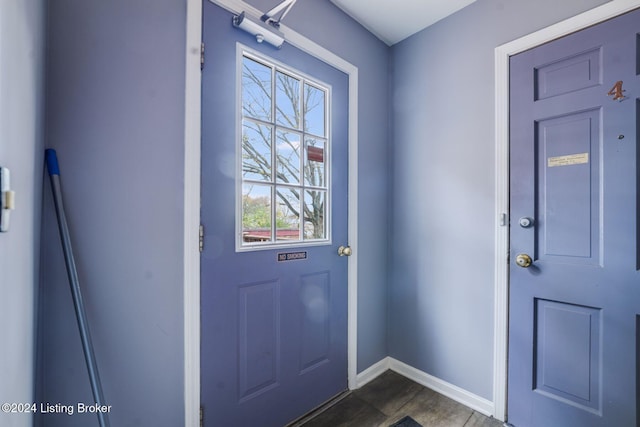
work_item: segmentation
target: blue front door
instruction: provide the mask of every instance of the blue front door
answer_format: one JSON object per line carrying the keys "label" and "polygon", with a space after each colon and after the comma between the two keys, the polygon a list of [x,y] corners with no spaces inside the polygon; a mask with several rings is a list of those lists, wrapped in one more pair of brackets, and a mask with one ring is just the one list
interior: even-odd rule
{"label": "blue front door", "polygon": [[511,221],[508,422],[517,427],[544,427],[637,426],[640,332],[640,270],[638,218],[638,123],[640,100],[640,11],[635,11],[512,57],[510,65],[510,125]]}
{"label": "blue front door", "polygon": [[202,75],[202,221],[204,228],[204,249],[201,259],[201,395],[205,426],[245,426],[278,427],[298,418],[347,388],[347,257],[338,256],[338,247],[347,244],[348,125],[348,76],[285,43],[280,51],[231,26],[232,14],[206,0],[203,4],[203,37],[207,56]]}

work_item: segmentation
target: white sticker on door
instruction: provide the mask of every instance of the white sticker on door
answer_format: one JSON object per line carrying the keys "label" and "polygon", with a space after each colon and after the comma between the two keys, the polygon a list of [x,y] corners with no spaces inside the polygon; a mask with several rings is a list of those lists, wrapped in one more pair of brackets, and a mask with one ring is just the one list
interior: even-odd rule
{"label": "white sticker on door", "polygon": [[578,164],[585,164],[589,162],[589,153],[581,153],[579,154],[567,155],[563,156],[551,157],[548,158],[548,167],[568,166]]}

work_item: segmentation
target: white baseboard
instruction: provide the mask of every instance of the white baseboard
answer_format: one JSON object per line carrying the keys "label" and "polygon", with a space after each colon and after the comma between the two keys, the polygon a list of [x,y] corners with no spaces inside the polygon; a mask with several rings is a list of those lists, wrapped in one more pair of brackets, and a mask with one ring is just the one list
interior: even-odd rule
{"label": "white baseboard", "polygon": [[356,376],[355,387],[356,389],[361,387],[365,385],[379,376],[386,371],[390,369],[390,364],[389,366],[390,358],[386,357],[368,368]]}
{"label": "white baseboard", "polygon": [[356,388],[359,388],[373,380],[389,369],[401,375],[454,400],[474,410],[487,416],[494,416],[494,403],[488,400],[438,378],[417,369],[391,357],[386,357],[357,375],[356,378]]}
{"label": "white baseboard", "polygon": [[392,358],[389,358],[389,369],[394,371],[422,385],[454,400],[478,412],[488,416],[494,416],[494,403],[459,387],[442,380]]}

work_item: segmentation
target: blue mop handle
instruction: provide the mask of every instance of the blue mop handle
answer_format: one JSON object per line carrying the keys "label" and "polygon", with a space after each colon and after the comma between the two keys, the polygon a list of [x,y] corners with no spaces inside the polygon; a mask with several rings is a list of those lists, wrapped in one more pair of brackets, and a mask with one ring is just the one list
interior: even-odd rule
{"label": "blue mop handle", "polygon": [[[58,162],[55,150],[48,148],[45,152],[46,165],[49,173],[60,234],[68,276],[82,345],[89,376],[91,388],[96,405],[100,407],[106,407],[104,400],[102,388],[87,320],[71,243],[70,236],[63,205]],[[107,411],[96,411],[100,427],[110,427]]]}
{"label": "blue mop handle", "polygon": [[45,149],[45,157],[47,168],[49,175],[60,175],[58,161],[55,149]]}

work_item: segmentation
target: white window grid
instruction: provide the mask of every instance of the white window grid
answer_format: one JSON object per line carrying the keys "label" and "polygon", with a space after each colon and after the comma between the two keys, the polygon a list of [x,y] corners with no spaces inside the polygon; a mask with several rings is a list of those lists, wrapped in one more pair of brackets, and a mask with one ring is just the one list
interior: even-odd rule
{"label": "white window grid", "polygon": [[[276,60],[238,43],[237,54],[237,75],[236,160],[236,251],[250,251],[307,246],[330,245],[332,241],[331,212],[331,126],[330,122],[331,102],[331,86]],[[304,128],[304,116],[299,129],[277,123],[275,107],[276,99],[276,77],[277,71],[300,81],[300,96],[303,97],[305,84],[324,92],[325,99],[324,108],[324,135],[319,135],[308,132]],[[245,242],[243,234],[243,188],[246,183],[271,187],[271,233],[269,241],[259,242]],[[271,119],[267,120],[245,116],[243,112],[243,102],[242,98],[243,80],[242,75],[244,58],[252,60],[271,69]],[[271,127],[271,165],[272,175],[270,180],[245,179],[243,175],[243,125],[244,121]],[[276,181],[276,154],[275,145],[278,130],[300,134],[302,146],[299,158],[300,184],[293,184]],[[289,189],[298,189],[300,195],[299,240],[278,240],[276,235],[277,231],[276,219],[278,206],[276,188]],[[305,220],[303,212],[305,190],[324,191],[324,238],[304,239]],[[303,175],[305,146],[307,137],[324,140],[323,160],[325,173],[323,186],[314,186],[306,184]]]}

